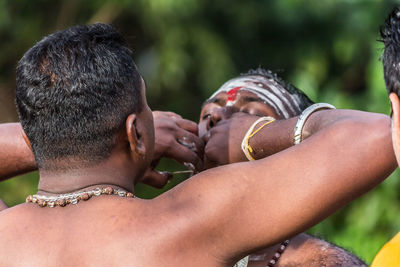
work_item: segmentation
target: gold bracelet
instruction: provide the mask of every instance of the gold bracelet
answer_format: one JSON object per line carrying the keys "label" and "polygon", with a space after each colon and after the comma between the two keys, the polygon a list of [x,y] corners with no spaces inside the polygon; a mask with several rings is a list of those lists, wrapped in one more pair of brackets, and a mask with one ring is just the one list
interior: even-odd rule
{"label": "gold bracelet", "polygon": [[[254,160],[256,160],[250,155],[252,154],[249,154],[253,152],[253,148],[249,145],[249,139],[252,137],[264,127],[269,124],[276,120],[272,117],[268,116],[266,117],[262,117],[258,119],[258,120],[254,122],[247,132],[242,141],[241,147],[246,157],[249,161]],[[253,132],[253,131],[255,127],[259,122],[265,121],[268,120],[267,122],[261,125],[258,129]]]}

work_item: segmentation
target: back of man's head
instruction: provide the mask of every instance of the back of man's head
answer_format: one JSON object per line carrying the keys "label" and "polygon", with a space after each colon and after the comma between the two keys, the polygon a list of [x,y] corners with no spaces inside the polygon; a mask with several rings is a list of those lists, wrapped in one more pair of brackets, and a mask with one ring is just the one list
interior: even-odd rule
{"label": "back of man's head", "polygon": [[395,92],[399,97],[400,93],[400,8],[396,7],[389,15],[386,19],[384,25],[380,28],[381,39],[384,44],[384,52],[382,56],[383,65],[384,69],[384,77],[386,86],[388,93]]}
{"label": "back of man's head", "polygon": [[26,52],[18,64],[17,75],[16,102],[21,123],[31,143],[39,168],[46,169],[75,168],[78,163],[83,166],[95,164],[109,156],[115,143],[117,134],[125,122],[126,117],[131,113],[139,113],[142,107],[141,94],[141,78],[131,57],[131,51],[126,47],[122,37],[113,27],[103,24],[95,24],[86,26],[77,26],[54,33],[46,37]]}

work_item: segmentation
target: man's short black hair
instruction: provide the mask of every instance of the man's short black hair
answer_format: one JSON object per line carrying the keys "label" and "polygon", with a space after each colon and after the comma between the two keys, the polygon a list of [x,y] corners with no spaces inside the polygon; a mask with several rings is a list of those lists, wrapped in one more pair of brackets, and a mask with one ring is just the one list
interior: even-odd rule
{"label": "man's short black hair", "polygon": [[262,76],[268,79],[274,80],[274,81],[280,85],[288,92],[292,95],[294,95],[298,96],[300,108],[302,110],[306,109],[306,108],[314,103],[306,94],[296,87],[280,78],[277,74],[272,72],[272,71],[264,69],[260,67],[256,68],[258,69],[251,69],[245,73],[242,73],[241,76]]}
{"label": "man's short black hair", "polygon": [[[105,159],[109,156],[114,145],[118,131],[123,127],[127,116],[132,113],[139,113],[142,108],[141,88],[142,80],[131,57],[131,52],[126,46],[122,37],[111,25],[99,24],[83,26],[75,26],[68,29],[51,34],[43,39],[26,52],[18,64],[17,71],[16,102],[21,123],[31,143],[39,168],[49,169],[60,168],[60,162],[68,162],[68,167],[74,162],[83,165],[91,165]],[[72,168],[78,166],[72,164]]]}
{"label": "man's short black hair", "polygon": [[388,93],[394,92],[400,97],[400,7],[395,7],[386,19],[384,25],[380,27],[381,40],[384,44],[384,52],[382,56],[383,65],[384,69],[384,77],[386,86]]}

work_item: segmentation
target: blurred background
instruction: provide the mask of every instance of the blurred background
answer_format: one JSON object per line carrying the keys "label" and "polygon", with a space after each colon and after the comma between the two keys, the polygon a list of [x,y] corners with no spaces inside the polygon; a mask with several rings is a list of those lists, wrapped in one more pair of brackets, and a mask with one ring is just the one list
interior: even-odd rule
{"label": "blurred background", "polygon": [[[25,51],[47,34],[73,25],[97,22],[111,23],[124,35],[134,52],[133,56],[147,84],[147,95],[150,106],[153,110],[167,110],[176,112],[186,118],[197,121],[202,102],[225,81],[251,68],[263,67],[271,70],[301,89],[315,102],[330,102],[339,108],[349,108],[390,114],[390,109],[383,79],[383,72],[380,60],[383,45],[379,41],[379,28],[386,16],[400,1],[336,0],[313,1],[309,0],[248,0],[244,1],[220,0],[88,0],[84,1],[38,0],[0,0],[0,73],[0,122],[12,122],[17,120],[14,104],[15,66]],[[392,176],[371,192],[354,202],[313,228],[310,232],[335,243],[355,253],[369,263],[382,245],[400,229],[400,178],[397,170]],[[11,206],[21,203],[28,194],[35,193],[38,176],[36,172],[0,183],[0,197]],[[141,185],[135,192],[142,198],[152,198],[161,192]],[[163,170],[180,170],[185,169],[171,161],[164,160],[159,168]],[[181,174],[171,186],[187,177]]]}

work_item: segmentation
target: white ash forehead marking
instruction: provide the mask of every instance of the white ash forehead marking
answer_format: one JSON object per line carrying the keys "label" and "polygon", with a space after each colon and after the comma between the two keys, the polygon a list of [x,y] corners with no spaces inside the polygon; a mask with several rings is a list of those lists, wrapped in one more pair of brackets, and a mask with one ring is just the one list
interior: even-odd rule
{"label": "white ash forehead marking", "polygon": [[[249,91],[256,94],[261,99],[267,104],[271,106],[275,111],[277,113],[285,118],[289,117],[286,110],[283,106],[283,104],[281,100],[266,89],[253,86],[254,82],[246,77],[242,77],[240,78],[236,78],[227,82],[209,98],[213,98],[216,95],[221,92],[226,92],[236,87],[244,87],[240,90]],[[264,93],[269,93],[268,96]]]}
{"label": "white ash forehead marking", "polygon": [[[267,104],[274,108],[275,112],[281,115],[285,118],[289,118],[290,116],[289,112],[296,114],[301,111],[300,106],[300,98],[296,95],[292,95],[273,79],[267,79],[263,77],[254,76],[250,78],[248,77],[240,77],[232,79],[223,84],[209,99],[214,97],[221,92],[227,92],[232,89],[236,87],[244,87],[239,90],[248,91],[254,93]],[[234,104],[230,101],[226,104],[230,106]]]}
{"label": "white ash forehead marking", "polygon": [[[264,85],[264,83],[267,87],[266,89],[263,85],[263,87],[266,91],[270,91],[267,89],[270,89],[275,92],[277,96],[283,96],[282,100],[286,103],[291,110],[292,112],[296,112],[294,109],[293,105],[299,109],[301,111],[299,106],[300,102],[298,97],[296,98],[291,94],[282,86],[274,80],[272,79],[266,79],[263,77],[255,77],[255,79],[268,81],[272,83],[272,84],[263,82],[265,83],[260,82],[260,84]],[[293,101],[293,103],[290,103],[289,99]]]}
{"label": "white ash forehead marking", "polygon": [[236,102],[237,101],[227,101],[225,106],[230,107],[228,106],[233,106]]}

